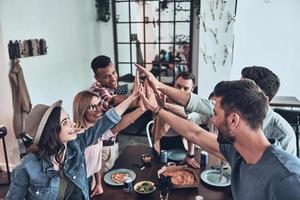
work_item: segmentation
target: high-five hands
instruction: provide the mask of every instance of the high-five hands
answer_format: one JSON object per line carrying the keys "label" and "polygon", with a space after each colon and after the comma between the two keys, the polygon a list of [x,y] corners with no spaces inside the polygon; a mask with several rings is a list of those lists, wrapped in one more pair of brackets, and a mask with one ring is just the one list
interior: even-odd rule
{"label": "high-five hands", "polygon": [[133,90],[131,96],[135,98],[139,97],[142,94],[143,90],[143,86],[140,81],[139,76],[139,72],[140,71],[136,70],[136,77],[135,75]]}
{"label": "high-five hands", "polygon": [[153,112],[158,106],[158,104],[154,93],[152,89],[149,85],[149,83],[147,79],[144,84],[144,92],[141,93],[141,97],[143,101],[145,107],[149,110]]}
{"label": "high-five hands", "polygon": [[138,64],[135,64],[137,68],[137,69],[140,73],[145,75],[147,80],[148,80],[149,87],[150,86],[151,86],[154,92],[157,93],[158,93],[158,88],[159,88],[161,83],[156,79],[152,73],[145,68]]}

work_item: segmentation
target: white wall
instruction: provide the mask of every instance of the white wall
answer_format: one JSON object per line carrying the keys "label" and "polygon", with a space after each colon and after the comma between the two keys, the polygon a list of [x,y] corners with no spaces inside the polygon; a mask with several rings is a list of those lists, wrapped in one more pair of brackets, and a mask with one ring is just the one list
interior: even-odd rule
{"label": "white wall", "polygon": [[[33,105],[40,103],[50,104],[59,99],[63,99],[63,106],[68,113],[72,114],[72,101],[74,96],[77,92],[90,86],[93,81],[93,75],[90,65],[91,59],[99,53],[105,53],[106,50],[114,50],[112,45],[105,45],[106,40],[112,40],[112,31],[107,28],[103,34],[99,34],[100,30],[105,27],[96,22],[96,11],[93,0],[88,1],[76,0],[53,0],[49,1],[45,0],[28,0],[24,1],[12,0],[0,0],[0,25],[2,32],[2,37],[0,37],[0,72],[1,76],[0,83],[1,100],[0,109],[0,124],[7,126],[10,134],[8,138],[9,154],[10,163],[15,164],[18,159],[18,153],[12,154],[17,149],[12,127],[12,108],[10,86],[8,80],[8,74],[10,67],[9,63],[7,45],[10,40],[23,39],[43,38],[47,41],[48,51],[48,55],[23,58],[19,60],[23,70]],[[2,148],[0,148],[0,162],[3,162],[4,158]]]}
{"label": "white wall", "polygon": [[[18,160],[12,158],[18,158],[19,154],[15,137],[13,133],[13,126],[12,119],[13,115],[12,104],[12,100],[11,91],[9,83],[8,74],[9,72],[5,64],[5,57],[4,44],[2,35],[1,22],[1,18],[0,21],[0,95],[1,93],[0,100],[0,124],[5,126],[6,127],[9,134],[5,137],[6,145],[7,150],[9,159],[12,163],[14,163]],[[3,167],[1,168],[6,170],[5,165],[4,153],[3,151],[2,140],[0,143],[0,166],[1,166]]]}
{"label": "white wall", "polygon": [[[47,55],[24,58],[22,58],[20,63],[23,69],[33,104],[42,103],[50,104],[58,99],[63,99],[65,109],[71,113],[71,108],[72,98],[78,90],[86,88],[92,81],[90,62],[94,54],[95,48],[94,39],[95,25],[94,13],[90,12],[94,5],[94,1],[67,0],[63,1],[57,0],[48,1],[44,0],[29,0],[25,1],[11,0],[2,0],[1,7],[1,15],[3,38],[5,49],[7,55],[7,45],[9,40],[39,38],[43,38],[47,41],[48,51]],[[9,68],[9,63],[6,57],[7,68]],[[15,11],[13,15],[11,11]]]}
{"label": "white wall", "polygon": [[299,21],[300,17],[300,0],[270,0],[265,2],[264,0],[238,0],[237,15],[236,21],[234,29],[235,35],[235,46],[233,62],[233,68],[231,74],[231,79],[239,79],[241,69],[246,66],[251,66],[255,65],[267,67],[276,73],[281,78],[281,87],[277,95],[295,96],[300,99],[299,79],[300,77],[300,25]]}
{"label": "white wall", "polygon": [[[227,30],[226,29],[229,19],[228,15],[233,16],[235,15],[235,10],[236,0],[228,0],[223,5],[222,1],[218,1],[218,7],[216,1],[206,0],[202,0],[200,5],[201,11],[200,13],[202,17],[200,18],[199,31],[199,47],[197,51],[193,55],[199,57],[198,62],[198,94],[204,98],[208,98],[209,94],[213,91],[214,87],[219,81],[224,80],[229,80],[232,67],[232,56],[231,52],[233,44],[234,39],[233,34],[234,26],[235,26],[233,22],[229,23]],[[217,41],[211,31],[217,34],[216,35]],[[228,53],[227,55],[225,52],[225,46]],[[212,2],[214,2],[212,7]],[[215,62],[215,65],[212,63]]]}

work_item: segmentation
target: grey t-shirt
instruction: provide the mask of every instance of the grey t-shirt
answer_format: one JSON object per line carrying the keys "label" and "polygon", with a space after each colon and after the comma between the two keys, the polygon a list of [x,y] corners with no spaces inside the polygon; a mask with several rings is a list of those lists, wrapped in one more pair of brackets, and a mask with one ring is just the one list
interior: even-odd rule
{"label": "grey t-shirt", "polygon": [[231,188],[234,199],[239,200],[282,200],[300,200],[300,159],[293,155],[284,151],[273,145],[266,150],[260,160],[255,164],[251,165],[247,164],[241,156],[231,144],[220,144],[220,150],[231,166]]}

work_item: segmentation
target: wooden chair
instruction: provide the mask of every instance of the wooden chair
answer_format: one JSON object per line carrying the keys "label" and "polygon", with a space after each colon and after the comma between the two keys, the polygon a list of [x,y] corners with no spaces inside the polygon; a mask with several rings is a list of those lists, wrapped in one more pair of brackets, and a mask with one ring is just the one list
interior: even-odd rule
{"label": "wooden chair", "polygon": [[6,166],[7,178],[8,182],[6,183],[1,183],[0,185],[9,185],[10,183],[10,174],[9,165],[6,146],[5,139],[6,134],[7,136],[7,131],[6,127],[2,126],[0,126],[0,139],[2,139],[3,145],[3,149],[5,158]]}
{"label": "wooden chair", "polygon": [[151,120],[146,126],[146,132],[149,146],[150,146],[152,149],[153,145],[151,134],[151,129],[153,124],[153,120]]}

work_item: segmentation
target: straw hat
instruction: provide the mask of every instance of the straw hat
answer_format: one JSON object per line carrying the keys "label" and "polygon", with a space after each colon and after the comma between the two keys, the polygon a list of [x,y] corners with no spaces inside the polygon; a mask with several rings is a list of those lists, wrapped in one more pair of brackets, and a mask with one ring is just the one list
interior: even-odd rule
{"label": "straw hat", "polygon": [[33,139],[34,137],[34,142],[36,145],[39,141],[44,128],[47,121],[51,113],[55,107],[61,107],[62,101],[61,99],[50,106],[45,105],[43,104],[39,104],[34,107],[29,113],[26,120],[25,127],[25,132],[29,134]]}

